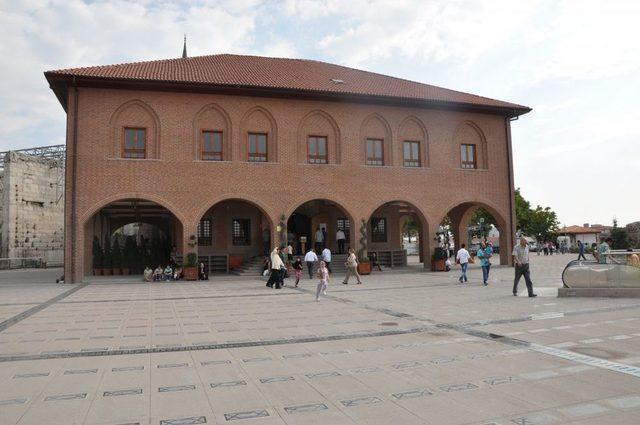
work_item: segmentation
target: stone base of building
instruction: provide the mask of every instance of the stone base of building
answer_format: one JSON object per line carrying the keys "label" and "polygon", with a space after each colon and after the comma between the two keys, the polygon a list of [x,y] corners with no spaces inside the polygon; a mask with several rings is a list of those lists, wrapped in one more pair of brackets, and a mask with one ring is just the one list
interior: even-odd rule
{"label": "stone base of building", "polygon": [[562,288],[558,289],[558,297],[595,297],[618,298],[640,298],[640,287],[636,288]]}

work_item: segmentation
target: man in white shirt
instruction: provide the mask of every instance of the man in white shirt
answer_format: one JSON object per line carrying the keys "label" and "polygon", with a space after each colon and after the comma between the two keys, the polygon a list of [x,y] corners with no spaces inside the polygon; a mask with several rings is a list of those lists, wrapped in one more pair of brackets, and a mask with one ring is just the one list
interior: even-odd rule
{"label": "man in white shirt", "polygon": [[345,243],[346,239],[346,235],[342,229],[338,229],[336,233],[336,239],[338,246],[338,253],[343,255],[344,251]]}
{"label": "man in white shirt", "polygon": [[466,244],[461,244],[461,248],[458,251],[456,257],[456,262],[461,265],[461,275],[459,278],[459,283],[468,282],[467,276],[466,274],[470,256],[469,252],[466,249]]}
{"label": "man in white shirt", "polygon": [[323,261],[324,261],[329,273],[331,274],[332,272],[331,267],[330,269],[331,257],[331,252],[329,248],[325,247],[322,252],[321,256]]}
{"label": "man in white shirt", "polygon": [[317,253],[320,253],[323,246],[324,239],[324,235],[320,227],[317,227],[317,229],[315,233],[315,249]]}
{"label": "man in white shirt", "polygon": [[313,268],[315,264],[318,260],[318,258],[316,254],[313,250],[314,249],[310,247],[304,258],[304,260],[306,263],[308,270],[310,280],[311,279],[313,279]]}

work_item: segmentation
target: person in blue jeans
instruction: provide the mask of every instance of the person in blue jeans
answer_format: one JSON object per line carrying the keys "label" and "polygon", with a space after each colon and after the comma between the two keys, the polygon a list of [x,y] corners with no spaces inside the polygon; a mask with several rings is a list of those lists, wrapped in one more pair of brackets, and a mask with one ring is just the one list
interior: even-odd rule
{"label": "person in blue jeans", "polygon": [[477,252],[477,257],[481,260],[481,264],[483,275],[483,283],[486,287],[488,284],[489,274],[491,266],[491,258],[493,254],[493,250],[490,241],[487,245],[483,240],[480,244],[480,248]]}
{"label": "person in blue jeans", "polygon": [[458,282],[463,283],[468,281],[466,273],[470,257],[471,257],[469,253],[466,249],[466,245],[461,243],[461,247],[458,251],[456,255],[456,263],[460,264],[461,268],[461,275]]}
{"label": "person in blue jeans", "polygon": [[578,240],[578,245],[579,253],[578,260],[582,260],[586,261],[585,252],[585,245],[582,241]]}

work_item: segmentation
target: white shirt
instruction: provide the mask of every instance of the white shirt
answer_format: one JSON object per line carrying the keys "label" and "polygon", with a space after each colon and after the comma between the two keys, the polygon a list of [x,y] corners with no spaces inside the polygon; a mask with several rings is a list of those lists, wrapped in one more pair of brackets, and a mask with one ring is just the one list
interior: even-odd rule
{"label": "white shirt", "polygon": [[324,236],[321,230],[317,230],[315,234],[315,238],[316,242],[323,242],[324,240]]}
{"label": "white shirt", "polygon": [[322,257],[323,261],[327,262],[331,262],[331,251],[327,248],[325,248],[322,252]]}
{"label": "white shirt", "polygon": [[336,240],[342,240],[346,239],[345,233],[341,230],[338,230],[336,234]]}
{"label": "white shirt", "polygon": [[458,250],[456,257],[460,264],[463,264],[468,263],[470,256],[469,252],[464,248],[462,248]]}
{"label": "white shirt", "polygon": [[314,251],[308,251],[304,258],[305,263],[306,262],[314,262],[318,261],[318,258]]}
{"label": "white shirt", "polygon": [[272,252],[271,257],[271,269],[274,269],[279,270],[280,268],[284,267],[284,264],[278,253],[274,252]]}

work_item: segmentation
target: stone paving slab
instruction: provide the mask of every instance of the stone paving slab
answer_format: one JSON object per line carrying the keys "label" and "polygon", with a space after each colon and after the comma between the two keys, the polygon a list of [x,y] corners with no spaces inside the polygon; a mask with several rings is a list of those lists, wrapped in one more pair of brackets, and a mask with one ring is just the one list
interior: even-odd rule
{"label": "stone paving slab", "polygon": [[[480,285],[480,270],[471,268],[469,285],[456,284],[456,273],[376,273],[364,278],[364,285],[330,284],[327,298],[314,302],[315,281],[303,280],[299,289],[269,290],[261,279],[217,278],[205,283],[145,284],[125,281],[92,283],[62,297],[71,287],[46,283],[56,272],[0,272],[0,322],[18,316],[14,324],[0,332],[0,415],[3,424],[251,424],[526,424],[605,423],[636,424],[640,413],[640,378],[632,372],[640,362],[640,305],[634,300],[539,298],[512,297],[510,293],[512,269],[495,267],[489,288]],[[559,286],[558,276],[569,256],[534,257],[532,267],[534,281],[546,286],[545,293]],[[608,364],[623,365],[615,371]]]}

